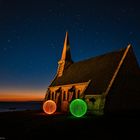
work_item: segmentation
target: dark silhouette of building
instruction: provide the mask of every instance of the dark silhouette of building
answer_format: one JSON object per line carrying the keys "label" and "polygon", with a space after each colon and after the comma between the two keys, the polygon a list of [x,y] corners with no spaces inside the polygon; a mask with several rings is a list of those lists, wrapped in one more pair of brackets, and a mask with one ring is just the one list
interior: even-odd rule
{"label": "dark silhouette of building", "polygon": [[125,48],[118,51],[112,52],[95,57],[85,60],[78,62],[74,62],[71,57],[69,40],[68,37],[68,33],[66,33],[62,55],[61,59],[58,63],[58,69],[56,75],[50,84],[47,91],[46,95],[45,100],[51,99],[55,101],[59,106],[59,110],[63,111],[63,108],[69,108],[64,106],[68,106],[72,99],[76,98],[80,98],[84,99],[87,103],[88,107],[88,111],[98,114],[103,114],[104,111],[109,112],[115,112],[136,110],[140,110],[140,69],[137,61],[132,47],[130,44]]}

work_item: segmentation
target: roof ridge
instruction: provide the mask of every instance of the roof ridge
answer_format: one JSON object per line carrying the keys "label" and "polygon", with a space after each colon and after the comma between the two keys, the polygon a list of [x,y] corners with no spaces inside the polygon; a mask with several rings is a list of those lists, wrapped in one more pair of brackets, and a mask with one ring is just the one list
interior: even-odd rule
{"label": "roof ridge", "polygon": [[125,49],[125,52],[124,52],[122,57],[115,71],[109,84],[106,90],[103,94],[103,96],[106,96],[109,92],[109,91],[111,88],[113,84],[120,69],[129,51],[132,46],[131,45],[130,43]]}
{"label": "roof ridge", "polygon": [[123,48],[119,49],[121,50],[115,51],[111,51],[107,53],[102,54],[97,56],[90,57],[83,60],[78,61],[73,63],[74,64],[87,61],[93,59],[101,57],[114,53],[118,53],[122,51],[125,51],[127,47]]}

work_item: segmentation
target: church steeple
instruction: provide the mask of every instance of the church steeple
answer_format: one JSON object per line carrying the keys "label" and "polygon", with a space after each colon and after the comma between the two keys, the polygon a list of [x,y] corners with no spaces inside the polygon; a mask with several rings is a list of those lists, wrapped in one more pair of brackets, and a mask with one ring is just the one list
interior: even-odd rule
{"label": "church steeple", "polygon": [[58,61],[58,65],[57,76],[60,77],[62,76],[65,69],[68,68],[69,65],[73,63],[72,59],[71,59],[70,44],[69,43],[68,32],[66,32],[66,36],[65,37],[63,49],[61,58],[59,62]]}
{"label": "church steeple", "polygon": [[64,42],[64,47],[63,48],[61,60],[64,60],[66,61],[69,60],[67,61],[71,60],[70,46],[69,42],[68,33],[67,31],[66,34]]}

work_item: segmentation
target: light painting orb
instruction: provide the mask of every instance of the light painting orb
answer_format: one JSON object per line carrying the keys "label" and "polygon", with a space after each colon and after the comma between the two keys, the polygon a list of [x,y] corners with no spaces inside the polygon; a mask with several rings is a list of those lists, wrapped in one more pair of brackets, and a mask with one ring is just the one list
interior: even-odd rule
{"label": "light painting orb", "polygon": [[43,111],[47,114],[53,114],[56,110],[57,107],[55,102],[52,100],[46,100],[48,101],[44,102],[43,107]]}
{"label": "light painting orb", "polygon": [[87,110],[87,105],[85,101],[81,99],[77,99],[73,100],[70,104],[70,111],[73,116],[77,117],[81,117],[86,114]]}

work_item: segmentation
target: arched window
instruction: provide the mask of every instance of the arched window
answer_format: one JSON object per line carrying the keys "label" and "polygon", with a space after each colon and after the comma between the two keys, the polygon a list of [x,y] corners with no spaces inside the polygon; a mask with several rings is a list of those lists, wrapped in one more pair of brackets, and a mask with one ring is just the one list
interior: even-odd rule
{"label": "arched window", "polygon": [[66,99],[67,95],[66,97],[66,91],[64,91],[63,94],[63,101],[68,100]]}
{"label": "arched window", "polygon": [[55,94],[56,97],[62,93],[62,88],[60,87],[55,91],[56,95]]}
{"label": "arched window", "polygon": [[77,98],[80,98],[80,90],[78,90],[77,93]]}
{"label": "arched window", "polygon": [[68,91],[68,100],[70,101],[75,99],[76,97],[76,90],[75,86],[72,86]]}
{"label": "arched window", "polygon": [[54,95],[54,91],[53,93],[52,91],[50,99],[53,100],[54,98],[53,99]]}
{"label": "arched window", "polygon": [[60,109],[61,105],[61,100],[62,92],[62,88],[60,86],[55,92],[55,100],[57,105],[58,111]]}

